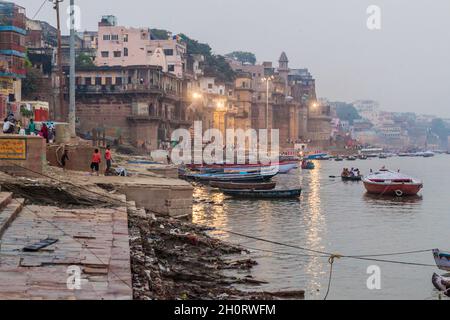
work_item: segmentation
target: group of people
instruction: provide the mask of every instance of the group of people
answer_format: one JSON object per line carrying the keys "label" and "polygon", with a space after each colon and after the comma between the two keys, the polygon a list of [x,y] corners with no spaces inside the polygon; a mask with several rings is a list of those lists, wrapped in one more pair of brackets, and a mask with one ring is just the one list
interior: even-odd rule
{"label": "group of people", "polygon": [[[102,157],[100,151],[96,148],[92,156],[91,161],[90,167],[92,176],[95,172],[97,176],[99,176],[100,166],[100,165],[102,161]],[[106,169],[104,174],[107,175],[111,175],[112,162],[113,160],[110,146],[109,145],[106,147],[105,156],[104,156],[106,163]],[[70,159],[69,158],[69,153],[67,149],[65,149],[62,156],[61,157],[60,161],[61,167],[65,170],[67,163]]]}
{"label": "group of people", "polygon": [[30,119],[27,127],[23,129],[21,121],[16,119],[13,113],[10,113],[4,120],[3,126],[3,130],[2,130],[4,134],[9,134],[32,135],[37,135],[43,137],[47,143],[54,141],[55,135],[55,128],[50,128],[43,122],[40,130],[37,130],[36,125],[33,119]]}
{"label": "group of people", "polygon": [[362,174],[360,174],[360,170],[358,168],[354,168],[348,169],[349,168],[344,168],[342,174],[343,177],[358,177]]}

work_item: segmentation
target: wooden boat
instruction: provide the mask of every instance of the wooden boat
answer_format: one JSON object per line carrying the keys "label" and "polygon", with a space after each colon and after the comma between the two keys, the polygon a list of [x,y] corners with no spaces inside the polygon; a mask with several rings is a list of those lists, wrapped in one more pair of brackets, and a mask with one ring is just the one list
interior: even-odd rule
{"label": "wooden boat", "polygon": [[266,172],[262,170],[259,172],[254,172],[250,173],[246,172],[234,173],[189,173],[184,176],[185,178],[201,182],[219,181],[224,182],[249,182],[264,181],[268,181],[279,173],[272,171]]}
{"label": "wooden boat", "polygon": [[343,158],[339,156],[338,156],[333,160],[336,161],[343,161]]}
{"label": "wooden boat", "polygon": [[355,161],[357,158],[354,156],[348,156],[346,160],[351,161]]}
{"label": "wooden boat", "polygon": [[368,193],[382,195],[393,195],[398,197],[416,195],[423,187],[422,181],[400,173],[387,170],[388,169],[383,168],[378,172],[371,174],[367,176],[362,179],[365,187]]}
{"label": "wooden boat", "polygon": [[292,170],[298,167],[298,160],[291,160],[289,161],[285,161],[275,162],[268,164],[260,164],[262,163],[254,164],[219,164],[205,165],[207,164],[199,165],[187,165],[188,168],[192,170],[197,171],[204,173],[224,173],[247,172],[254,172],[264,170],[268,170],[277,169],[278,173],[282,174],[287,173]]}
{"label": "wooden boat", "polygon": [[301,194],[301,189],[296,189],[274,190],[240,190],[222,189],[222,192],[226,195],[231,196],[237,198],[241,198],[264,199],[273,199],[294,198],[298,198]]}
{"label": "wooden boat", "polygon": [[439,269],[447,271],[450,271],[450,252],[442,252],[438,249],[435,249],[431,252],[433,252],[433,256],[436,264]]}
{"label": "wooden boat", "polygon": [[276,186],[276,182],[270,182],[254,183],[232,182],[227,182],[211,181],[209,186],[222,189],[243,190],[243,189],[252,190],[270,190],[275,188]]}
{"label": "wooden boat", "polygon": [[432,282],[434,287],[438,290],[444,292],[444,293],[446,296],[450,296],[450,278],[444,277],[434,273],[432,277]]}
{"label": "wooden boat", "polygon": [[361,181],[363,176],[361,175],[353,176],[349,176],[341,175],[342,180],[345,181]]}

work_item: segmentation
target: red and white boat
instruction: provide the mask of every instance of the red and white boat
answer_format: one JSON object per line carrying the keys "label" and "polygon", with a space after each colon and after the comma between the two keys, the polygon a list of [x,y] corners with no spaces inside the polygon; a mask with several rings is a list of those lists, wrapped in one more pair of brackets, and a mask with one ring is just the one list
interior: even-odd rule
{"label": "red and white boat", "polygon": [[423,182],[417,179],[398,172],[390,171],[386,169],[382,169],[378,172],[375,172],[363,178],[363,182],[366,189],[368,193],[382,195],[408,196],[415,195],[423,188]]}

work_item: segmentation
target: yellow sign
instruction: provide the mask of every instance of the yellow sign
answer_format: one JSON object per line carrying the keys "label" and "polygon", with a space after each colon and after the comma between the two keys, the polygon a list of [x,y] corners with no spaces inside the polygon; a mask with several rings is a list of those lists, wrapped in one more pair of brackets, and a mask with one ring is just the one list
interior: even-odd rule
{"label": "yellow sign", "polygon": [[26,160],[27,152],[26,143],[26,139],[0,139],[0,160]]}

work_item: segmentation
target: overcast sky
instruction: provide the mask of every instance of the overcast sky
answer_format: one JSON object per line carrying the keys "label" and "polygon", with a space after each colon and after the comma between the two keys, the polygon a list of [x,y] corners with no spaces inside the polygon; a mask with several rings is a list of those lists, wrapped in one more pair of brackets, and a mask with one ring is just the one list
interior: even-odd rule
{"label": "overcast sky", "polygon": [[[236,50],[254,51],[259,61],[277,61],[282,50],[287,53],[291,68],[309,68],[315,78],[318,96],[330,99],[350,102],[359,99],[373,99],[379,101],[383,109],[390,111],[409,111],[450,117],[450,1],[446,0],[232,0],[172,0],[160,1],[138,0],[75,0],[81,11],[82,30],[95,30],[101,15],[112,14],[117,16],[121,25],[140,27],[164,28],[177,33],[182,32],[200,41],[209,43],[215,52],[221,54]],[[369,15],[365,12],[370,4],[381,8],[381,30],[369,30],[365,24]],[[33,17],[44,0],[16,0],[15,2],[25,7],[29,17]],[[54,24],[55,20],[51,3],[47,2],[35,19],[45,20]],[[65,33],[66,7],[69,0],[64,0],[63,23]]]}

